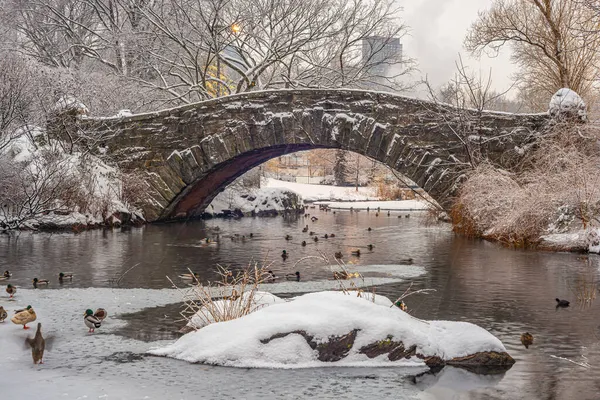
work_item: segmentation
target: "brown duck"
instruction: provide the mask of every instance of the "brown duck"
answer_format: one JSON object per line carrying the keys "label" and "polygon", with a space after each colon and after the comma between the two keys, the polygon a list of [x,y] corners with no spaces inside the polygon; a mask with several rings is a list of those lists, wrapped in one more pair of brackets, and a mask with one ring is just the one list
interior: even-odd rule
{"label": "brown duck", "polygon": [[41,323],[38,323],[36,333],[34,338],[26,338],[26,346],[31,348],[32,352],[33,364],[43,364],[43,357],[46,345],[46,340],[43,338],[41,330]]}

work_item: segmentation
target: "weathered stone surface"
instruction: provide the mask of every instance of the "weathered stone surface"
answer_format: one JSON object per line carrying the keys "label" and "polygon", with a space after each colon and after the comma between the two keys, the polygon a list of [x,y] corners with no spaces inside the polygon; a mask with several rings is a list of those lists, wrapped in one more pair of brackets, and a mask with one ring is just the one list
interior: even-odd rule
{"label": "weathered stone surface", "polygon": [[[467,145],[473,153],[483,154],[502,166],[508,152],[517,157],[519,148],[530,142],[549,119],[548,114],[530,115],[469,111],[468,116],[473,123],[463,126],[452,107],[390,94],[351,90],[306,90],[253,92],[221,98],[163,111],[127,117],[98,119],[86,118],[78,120],[79,127],[102,138],[96,145],[101,146],[116,159],[124,171],[145,171],[153,193],[144,210],[149,220],[165,220],[200,215],[213,198],[243,172],[272,158],[297,151],[319,148],[340,148],[366,155],[385,164],[412,179],[445,208],[463,179],[468,156]],[[461,133],[460,137],[455,134],[458,129]]]}
{"label": "weathered stone surface", "polygon": [[[386,338],[360,348],[358,352],[370,358],[374,358],[388,353],[389,361],[396,361],[402,359],[410,359],[413,355],[423,360],[425,364],[431,368],[440,368],[446,365],[464,368],[477,372],[479,368],[483,368],[486,373],[494,372],[494,373],[506,371],[516,362],[507,352],[481,352],[466,356],[445,360],[437,356],[425,355],[417,353],[417,346],[413,345],[406,349],[402,341],[393,340],[392,336],[387,336]],[[311,348],[318,351],[318,360],[326,362],[335,362],[345,358],[354,345],[358,331],[356,329],[343,336],[333,336],[328,338],[327,342],[317,343],[313,336],[302,330],[276,334],[267,339],[262,339],[261,343],[266,344],[273,340],[295,334],[302,336]]]}

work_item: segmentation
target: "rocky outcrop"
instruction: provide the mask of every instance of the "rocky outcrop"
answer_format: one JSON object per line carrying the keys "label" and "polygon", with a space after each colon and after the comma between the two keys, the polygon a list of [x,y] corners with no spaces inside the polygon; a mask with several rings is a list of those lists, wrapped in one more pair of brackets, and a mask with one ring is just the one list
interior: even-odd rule
{"label": "rocky outcrop", "polygon": [[[480,352],[462,357],[457,357],[445,360],[438,356],[418,353],[416,344],[406,347],[402,342],[389,335],[385,338],[362,347],[357,352],[371,358],[376,358],[387,354],[387,358],[391,361],[395,361],[416,357],[424,361],[426,365],[435,370],[447,365],[463,368],[476,372],[481,371],[489,374],[490,368],[496,372],[502,372],[511,368],[515,361],[507,352]],[[275,339],[282,338],[294,334],[302,336],[313,350],[318,352],[318,360],[325,362],[335,362],[344,359],[353,347],[358,331],[356,328],[344,336],[330,336],[326,342],[316,342],[313,336],[302,330],[276,334],[267,339],[262,339],[261,343],[266,344]]]}

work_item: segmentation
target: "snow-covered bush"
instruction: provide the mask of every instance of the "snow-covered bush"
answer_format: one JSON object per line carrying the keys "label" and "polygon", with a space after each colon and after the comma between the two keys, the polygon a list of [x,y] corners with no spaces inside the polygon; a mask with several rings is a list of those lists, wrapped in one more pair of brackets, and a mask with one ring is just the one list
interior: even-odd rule
{"label": "snow-covered bush", "polygon": [[576,125],[561,122],[540,138],[517,170],[510,173],[483,163],[472,172],[463,184],[452,211],[452,218],[456,230],[469,236],[485,237],[516,245],[536,244],[544,234],[579,229],[585,229],[598,224],[600,213],[600,155],[597,149],[597,144],[600,137],[600,129],[593,125]]}
{"label": "snow-covered bush", "polygon": [[586,105],[582,98],[573,90],[566,88],[560,88],[553,96],[549,104],[549,114],[555,118],[560,119],[569,119],[573,120],[586,121],[587,117]]}

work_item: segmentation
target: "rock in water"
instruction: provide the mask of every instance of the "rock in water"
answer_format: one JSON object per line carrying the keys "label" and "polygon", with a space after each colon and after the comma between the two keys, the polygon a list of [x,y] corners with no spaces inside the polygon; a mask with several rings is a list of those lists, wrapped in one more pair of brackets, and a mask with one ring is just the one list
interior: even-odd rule
{"label": "rock in water", "polygon": [[498,339],[482,328],[466,322],[438,321],[424,321],[414,318],[392,305],[390,300],[382,296],[363,293],[363,298],[336,292],[320,292],[303,295],[290,302],[272,305],[238,319],[209,325],[195,332],[187,334],[174,343],[164,348],[152,350],[152,354],[172,357],[192,362],[241,367],[286,367],[321,366],[325,363],[350,362],[354,365],[360,364],[369,365],[371,359],[377,357],[377,363],[384,357],[392,363],[413,359],[429,366],[455,365],[469,367],[492,366],[506,371],[515,362]]}

